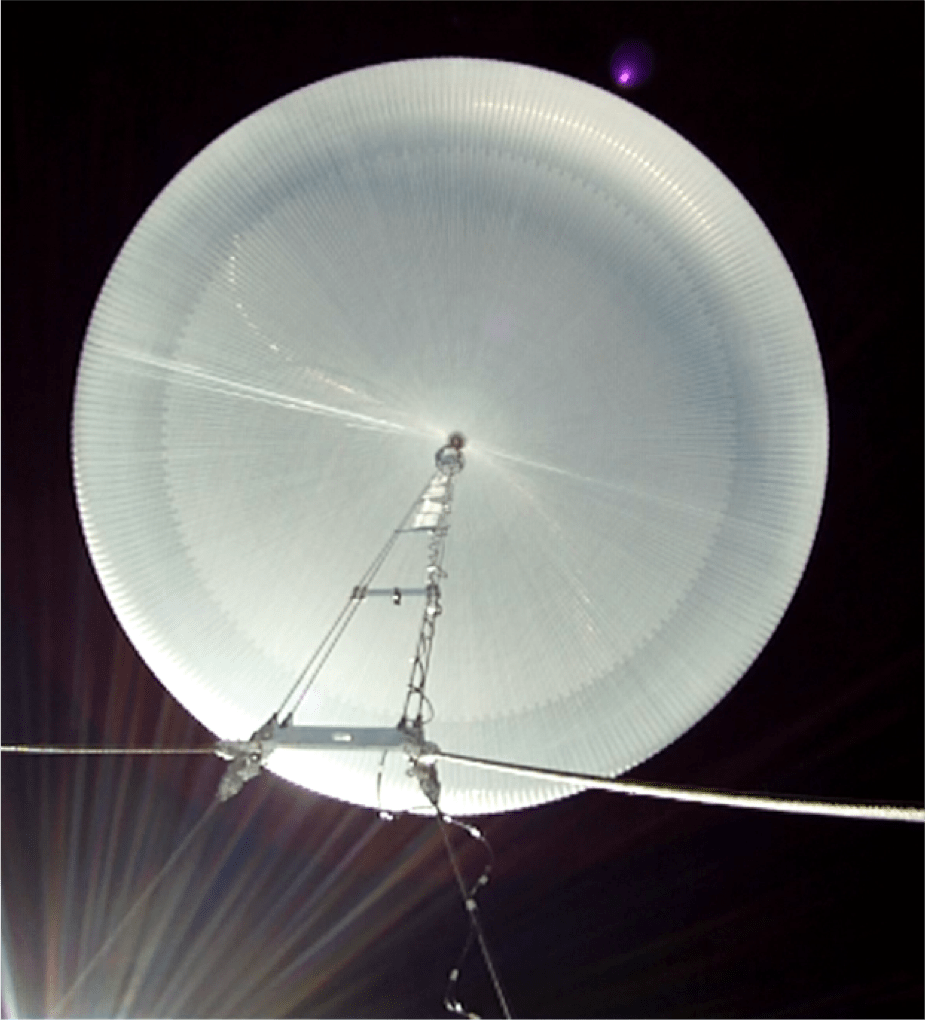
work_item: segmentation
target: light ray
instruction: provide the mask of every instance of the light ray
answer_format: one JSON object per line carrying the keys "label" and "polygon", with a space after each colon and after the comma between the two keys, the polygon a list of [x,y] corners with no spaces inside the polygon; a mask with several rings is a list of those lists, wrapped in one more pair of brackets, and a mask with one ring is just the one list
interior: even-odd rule
{"label": "light ray", "polygon": [[408,426],[382,418],[378,418],[331,405],[233,380],[207,371],[194,365],[144,352],[131,351],[97,341],[92,347],[122,359],[168,375],[184,385],[218,395],[253,400],[281,408],[339,420],[350,426],[388,433],[414,432]]}

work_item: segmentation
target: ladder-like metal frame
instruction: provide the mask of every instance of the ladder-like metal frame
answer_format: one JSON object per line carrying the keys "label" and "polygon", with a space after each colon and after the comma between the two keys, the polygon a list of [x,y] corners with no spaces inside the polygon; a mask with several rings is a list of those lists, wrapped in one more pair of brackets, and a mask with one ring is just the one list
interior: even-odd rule
{"label": "ladder-like metal frame", "polygon": [[[370,597],[389,596],[397,606],[405,596],[424,597],[425,603],[402,715],[396,727],[306,726],[293,724],[294,709],[279,721],[287,703],[300,700],[299,687],[311,682],[304,671],[279,710],[245,741],[225,740],[215,744],[214,753],[230,762],[217,791],[219,800],[227,800],[241,790],[244,784],[258,775],[274,751],[280,749],[366,750],[395,748],[404,750],[411,762],[411,773],[417,777],[427,798],[436,808],[440,789],[435,764],[420,761],[421,755],[437,753],[439,749],[424,738],[424,706],[429,703],[425,690],[429,671],[437,620],[442,612],[440,581],[445,577],[443,562],[449,526],[455,479],[464,467],[464,436],[454,432],[435,455],[437,471],[418,500],[410,527],[400,527],[393,536],[409,532],[430,531],[425,586],[421,588],[371,588],[367,582],[356,585],[351,592],[351,601],[357,604]],[[336,640],[343,633],[346,623],[337,632]]]}

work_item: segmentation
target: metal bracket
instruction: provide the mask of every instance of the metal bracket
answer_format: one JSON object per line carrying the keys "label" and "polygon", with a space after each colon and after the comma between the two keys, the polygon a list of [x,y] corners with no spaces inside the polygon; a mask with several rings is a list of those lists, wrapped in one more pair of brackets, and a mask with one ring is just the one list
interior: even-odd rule
{"label": "metal bracket", "polygon": [[400,605],[404,596],[425,596],[428,590],[420,587],[410,588],[401,588],[397,586],[390,588],[370,588],[363,586],[357,586],[352,589],[350,598],[354,601],[362,601],[369,597],[385,596],[390,597],[395,605]]}
{"label": "metal bracket", "polygon": [[430,803],[438,809],[441,788],[435,763],[424,763],[420,758],[439,752],[433,743],[424,739],[423,724],[417,720],[413,721],[403,719],[398,728],[409,738],[405,748],[410,761],[410,766],[407,772],[408,777],[416,777],[423,792]]}

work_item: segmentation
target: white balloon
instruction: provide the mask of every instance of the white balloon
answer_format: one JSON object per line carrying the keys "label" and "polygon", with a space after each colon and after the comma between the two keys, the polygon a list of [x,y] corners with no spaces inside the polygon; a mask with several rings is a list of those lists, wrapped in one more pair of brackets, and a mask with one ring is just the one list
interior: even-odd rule
{"label": "white balloon", "polygon": [[[749,203],[709,161],[670,129],[618,97],[544,70],[487,61],[441,59],[376,66],[320,82],[273,103],[225,133],[188,165],[150,206],[114,264],[90,323],[79,374],[72,440],[79,505],[91,555],[125,632],[169,692],[221,739],[246,737],[275,711],[356,584],[433,470],[433,454],[455,428],[467,436],[466,468],[457,481],[428,694],[436,711],[426,736],[448,751],[595,774],[617,775],[669,744],[710,710],[752,663],[777,625],[799,583],[817,527],[827,472],[827,416],[824,382],[810,319],[783,257]],[[420,620],[420,599],[365,601],[295,717],[301,723],[394,726],[401,712]],[[427,805],[400,752],[278,751],[269,767],[294,783],[352,803],[396,811]],[[564,795],[540,779],[484,773],[444,763],[442,807],[455,815],[511,810]],[[385,587],[423,585],[427,535],[402,535],[376,580]]]}

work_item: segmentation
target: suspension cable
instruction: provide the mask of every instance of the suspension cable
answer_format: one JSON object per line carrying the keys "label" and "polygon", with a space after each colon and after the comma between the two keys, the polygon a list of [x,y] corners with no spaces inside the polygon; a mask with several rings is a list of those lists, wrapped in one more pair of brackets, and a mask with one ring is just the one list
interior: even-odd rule
{"label": "suspension cable", "polygon": [[489,853],[489,860],[482,874],[471,889],[467,888],[448,834],[448,824],[454,823],[442,810],[439,805],[440,787],[434,764],[422,764],[420,756],[412,759],[412,766],[409,774],[417,776],[423,792],[434,809],[437,822],[470,923],[467,939],[456,966],[450,973],[444,1000],[445,1007],[450,1011],[466,1017],[478,1017],[464,1009],[455,996],[455,987],[458,982],[460,967],[471,945],[474,936],[477,941],[504,1017],[511,1020],[511,1013],[481,925],[476,897],[482,886],[486,884],[494,859],[494,855],[486,839],[475,828],[461,823],[457,823],[485,845]]}
{"label": "suspension cable", "polygon": [[46,745],[25,745],[18,744],[0,746],[0,752],[9,753],[63,755],[192,755],[200,754],[207,755],[215,755],[215,746],[182,748],[146,747],[139,748],[117,747],[50,746]]}
{"label": "suspension cable", "polygon": [[421,755],[419,761],[426,762],[444,760],[495,772],[539,778],[583,789],[596,789],[612,792],[712,805],[748,808],[780,812],[874,820],[888,820],[924,823],[925,819],[925,808],[886,804],[862,804],[847,802],[824,802],[796,797],[734,793],[620,781],[592,775],[529,766],[440,751],[431,751]]}
{"label": "suspension cable", "polygon": [[[497,998],[505,1018],[511,1020],[512,1015],[489,950],[479,916],[476,893],[487,880],[485,872],[472,888],[468,890],[457,861],[447,829],[447,818],[435,801],[434,803],[438,825],[441,833],[461,896],[470,921],[470,933],[456,968],[451,972],[448,990],[458,981],[459,967],[471,944],[473,933],[477,941]],[[446,1001],[447,1008],[451,1011],[469,1017],[474,1015],[465,1011],[458,1002]]]}
{"label": "suspension cable", "polygon": [[[465,1017],[478,1019],[477,1015],[466,1010],[460,1001],[456,992],[463,964],[468,955],[475,937],[475,927],[470,923],[464,945],[455,965],[449,973],[444,996],[444,1006],[448,1011]],[[487,838],[475,827],[467,823],[459,821],[445,815],[445,821],[464,830],[473,838],[481,842],[487,853],[487,860],[480,876],[469,890],[468,899],[474,899],[489,880],[495,861],[495,855]]]}
{"label": "suspension cable", "polygon": [[[439,470],[431,478],[416,497],[383,547],[370,564],[353,590],[336,618],[316,649],[297,676],[292,686],[280,705],[277,715],[280,720],[293,715],[298,709],[356,612],[362,600],[362,594],[373,580],[391,552],[398,538],[404,531],[407,523],[425,495],[440,475]],[[287,711],[287,705],[295,697],[292,707]]]}

